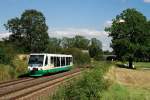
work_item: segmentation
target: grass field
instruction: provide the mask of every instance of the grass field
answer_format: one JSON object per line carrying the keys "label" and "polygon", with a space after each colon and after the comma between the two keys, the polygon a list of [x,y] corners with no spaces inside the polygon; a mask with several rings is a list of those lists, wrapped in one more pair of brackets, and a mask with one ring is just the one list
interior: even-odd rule
{"label": "grass field", "polygon": [[108,90],[103,93],[101,100],[150,100],[150,90],[142,88],[136,87],[130,87],[115,83],[108,89]]}
{"label": "grass field", "polygon": [[[102,100],[150,100],[150,70],[132,70],[134,69],[121,68],[114,66],[114,67],[110,69],[110,70],[107,74],[107,76],[111,81],[112,84],[111,85],[108,89],[102,93]],[[146,63],[146,66],[145,63],[135,63],[139,66],[142,66],[139,68],[143,68],[149,66],[150,63]]]}
{"label": "grass field", "polygon": [[[139,69],[142,68],[150,68],[150,62],[133,62],[133,63],[135,67],[135,68]],[[128,67],[124,65],[126,64],[127,66],[128,64],[128,62],[121,62],[117,61],[116,63],[115,61],[115,64],[121,67]]]}
{"label": "grass field", "polygon": [[136,68],[150,68],[150,62],[135,62],[134,64]]}

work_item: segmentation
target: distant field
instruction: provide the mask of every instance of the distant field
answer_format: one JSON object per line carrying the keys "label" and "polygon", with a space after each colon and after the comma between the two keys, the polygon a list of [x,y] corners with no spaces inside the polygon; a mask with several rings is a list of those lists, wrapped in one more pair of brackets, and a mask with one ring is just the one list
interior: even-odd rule
{"label": "distant field", "polygon": [[135,62],[134,64],[136,68],[150,68],[150,62]]}
{"label": "distant field", "polygon": [[[137,67],[138,69],[141,68],[150,68],[150,62],[133,62],[133,63],[136,69]],[[123,67],[128,67],[123,65],[126,65],[124,64],[128,65],[128,62],[116,62],[115,64],[120,66]]]}

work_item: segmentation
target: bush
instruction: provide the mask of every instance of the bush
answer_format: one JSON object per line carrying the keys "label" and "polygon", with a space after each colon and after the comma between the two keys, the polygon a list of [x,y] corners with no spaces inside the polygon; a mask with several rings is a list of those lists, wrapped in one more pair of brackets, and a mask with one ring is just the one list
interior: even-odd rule
{"label": "bush", "polygon": [[27,71],[27,64],[25,60],[20,60],[16,58],[13,60],[12,59],[12,63],[7,65],[5,64],[0,64],[0,81],[9,80],[14,79],[21,75],[26,73]]}
{"label": "bush", "polygon": [[16,56],[12,58],[15,58],[10,60],[12,61],[9,61],[12,63],[10,63],[6,62],[9,64],[0,64],[0,81],[9,80],[17,78],[18,76],[23,74],[27,72],[27,64],[25,59],[23,60],[18,59],[18,57]]}
{"label": "bush", "polygon": [[99,100],[102,91],[105,87],[103,79],[99,76],[102,76],[99,74],[103,74],[100,71],[96,70],[92,70],[92,71],[84,73],[83,78],[76,83],[66,88],[65,99],[69,100],[70,99],[79,100],[83,99],[84,100],[89,100],[87,99],[94,100]]}
{"label": "bush", "polygon": [[3,64],[10,64],[15,55],[15,51],[13,47],[13,45],[7,44],[3,44],[5,43],[1,44],[0,45],[0,63]]}
{"label": "bush", "polygon": [[104,60],[103,54],[99,52],[98,54],[94,56],[94,59],[98,61]]}
{"label": "bush", "polygon": [[13,66],[15,73],[16,71],[17,76],[23,74],[27,72],[27,64],[26,59],[22,60],[21,60],[17,57],[16,56],[12,62],[12,68]]}
{"label": "bush", "polygon": [[2,42],[0,42],[0,81],[4,80],[8,80],[12,79],[17,78],[17,76],[21,74],[26,72],[27,68],[27,66],[25,60],[23,61],[24,60],[19,60],[16,55],[17,55],[16,50],[15,52],[15,47],[11,44],[6,43]]}
{"label": "bush", "polygon": [[62,53],[69,54],[73,55],[73,59],[75,64],[80,65],[85,64],[89,64],[90,62],[90,58],[89,54],[85,53],[83,53],[80,49],[76,48],[66,48],[68,49],[64,49]]}

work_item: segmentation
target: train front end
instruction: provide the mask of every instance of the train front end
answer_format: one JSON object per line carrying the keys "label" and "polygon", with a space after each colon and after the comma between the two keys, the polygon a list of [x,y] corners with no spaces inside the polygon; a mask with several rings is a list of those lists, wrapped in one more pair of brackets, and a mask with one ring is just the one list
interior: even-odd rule
{"label": "train front end", "polygon": [[30,54],[28,63],[28,67],[29,75],[32,76],[42,76],[44,74],[44,70],[43,70],[45,55],[43,54]]}

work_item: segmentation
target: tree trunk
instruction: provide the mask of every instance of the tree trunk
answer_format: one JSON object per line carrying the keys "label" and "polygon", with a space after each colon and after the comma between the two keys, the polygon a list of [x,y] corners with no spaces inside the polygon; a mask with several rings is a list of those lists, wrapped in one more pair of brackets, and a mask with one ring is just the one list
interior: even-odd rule
{"label": "tree trunk", "polygon": [[133,69],[133,58],[131,57],[129,57],[129,68]]}

